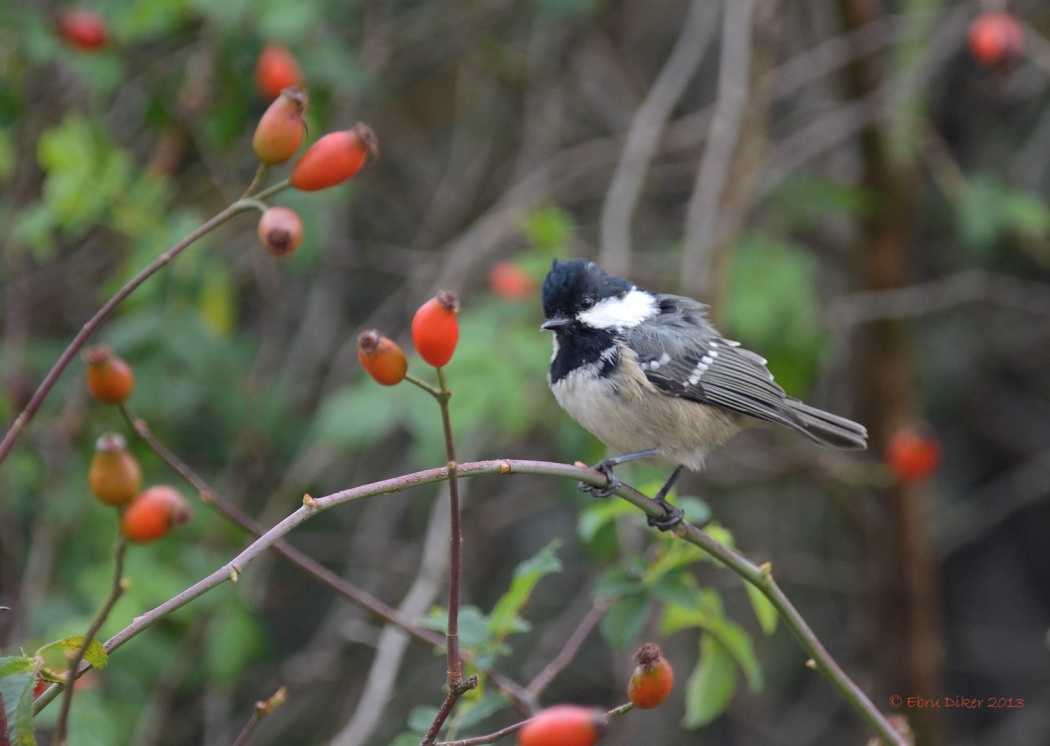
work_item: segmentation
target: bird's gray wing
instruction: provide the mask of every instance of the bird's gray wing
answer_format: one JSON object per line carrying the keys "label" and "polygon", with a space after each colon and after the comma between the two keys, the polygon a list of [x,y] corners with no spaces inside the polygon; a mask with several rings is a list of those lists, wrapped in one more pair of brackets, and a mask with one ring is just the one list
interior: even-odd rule
{"label": "bird's gray wing", "polygon": [[740,347],[738,343],[722,338],[705,318],[705,306],[693,300],[676,296],[658,295],[660,314],[648,323],[626,330],[626,342],[637,354],[639,363],[647,379],[661,392],[705,404],[721,406],[748,416],[785,425],[809,435],[782,389],[774,380],[761,357]]}

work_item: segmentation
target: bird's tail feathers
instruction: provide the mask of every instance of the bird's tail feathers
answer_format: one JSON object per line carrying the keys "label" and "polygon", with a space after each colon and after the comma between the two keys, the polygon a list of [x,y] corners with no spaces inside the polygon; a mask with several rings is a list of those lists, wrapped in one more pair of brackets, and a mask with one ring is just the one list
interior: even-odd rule
{"label": "bird's tail feathers", "polygon": [[796,400],[789,400],[792,414],[796,416],[800,431],[822,445],[843,449],[862,450],[867,448],[867,431],[864,426],[843,417],[816,408]]}

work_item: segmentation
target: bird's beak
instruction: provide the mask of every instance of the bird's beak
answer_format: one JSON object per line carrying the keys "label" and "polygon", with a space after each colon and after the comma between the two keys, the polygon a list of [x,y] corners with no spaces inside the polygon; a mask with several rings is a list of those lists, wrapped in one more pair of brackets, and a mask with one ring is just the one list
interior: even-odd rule
{"label": "bird's beak", "polygon": [[540,329],[543,330],[555,331],[565,327],[572,323],[572,319],[561,316],[555,316],[555,317],[548,319],[540,325]]}

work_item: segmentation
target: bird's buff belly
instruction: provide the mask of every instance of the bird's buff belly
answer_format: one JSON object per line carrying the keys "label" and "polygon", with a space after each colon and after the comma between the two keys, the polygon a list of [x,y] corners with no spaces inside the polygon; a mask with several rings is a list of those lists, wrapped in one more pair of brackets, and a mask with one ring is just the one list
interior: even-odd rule
{"label": "bird's buff belly", "polygon": [[702,469],[706,453],[729,440],[740,428],[740,417],[731,412],[659,392],[646,381],[629,385],[615,376],[610,379],[595,378],[577,370],[551,386],[557,401],[576,421],[606,445],[613,455],[656,449],[662,461],[696,470]]}

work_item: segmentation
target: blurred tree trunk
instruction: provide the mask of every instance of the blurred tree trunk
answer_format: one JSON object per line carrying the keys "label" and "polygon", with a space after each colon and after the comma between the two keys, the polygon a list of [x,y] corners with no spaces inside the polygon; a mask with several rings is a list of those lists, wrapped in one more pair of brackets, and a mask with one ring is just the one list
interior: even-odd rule
{"label": "blurred tree trunk", "polygon": [[[894,534],[892,569],[884,581],[888,587],[880,592],[884,604],[880,621],[882,653],[892,668],[885,679],[899,688],[891,694],[939,699],[943,694],[943,635],[938,574],[933,553],[928,490],[917,484],[898,484],[888,489],[886,497]],[[856,264],[858,286],[865,290],[888,290],[904,286],[908,280],[908,252],[913,240],[919,176],[914,157],[892,147],[887,128],[876,122],[862,136],[864,183],[875,196],[875,207],[865,228]],[[870,323],[858,331],[857,359],[865,362],[858,372],[862,421],[869,427],[873,451],[882,453],[892,432],[903,425],[923,419],[916,387],[914,359],[904,322],[894,318]],[[846,68],[849,97],[863,99],[885,85],[886,52],[862,57]],[[921,746],[937,746],[945,742],[939,709],[900,710],[911,722]],[[845,30],[850,31],[885,18],[878,4],[871,0],[838,0]]]}

